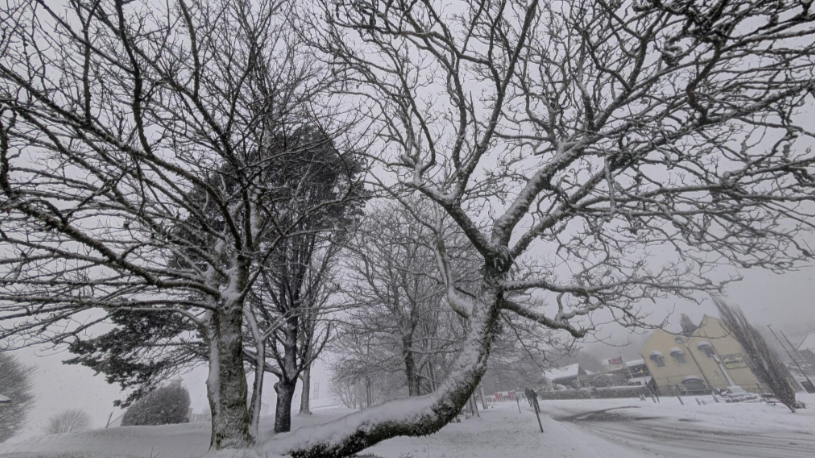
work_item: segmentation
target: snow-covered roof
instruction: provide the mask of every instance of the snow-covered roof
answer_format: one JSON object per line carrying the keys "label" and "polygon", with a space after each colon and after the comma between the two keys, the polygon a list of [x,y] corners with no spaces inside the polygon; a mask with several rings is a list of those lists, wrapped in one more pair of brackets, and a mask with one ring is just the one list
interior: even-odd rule
{"label": "snow-covered roof", "polygon": [[712,347],[712,345],[707,341],[701,341],[697,343],[697,348],[710,347]]}
{"label": "snow-covered roof", "polygon": [[553,381],[565,378],[575,377],[579,375],[579,364],[575,363],[561,368],[554,368],[544,372],[544,377],[548,380]]}
{"label": "snow-covered roof", "polygon": [[663,356],[661,352],[657,351],[652,351],[649,355],[650,358],[663,358]]}
{"label": "snow-covered roof", "polygon": [[684,351],[678,347],[671,347],[670,352],[670,354],[684,354]]}
{"label": "snow-covered roof", "polygon": [[626,362],[626,365],[630,367],[633,366],[644,365],[645,363],[646,362],[642,359],[637,359],[639,360],[630,361]]}
{"label": "snow-covered roof", "polygon": [[0,395],[0,404],[6,404],[11,402],[12,401],[8,398],[2,395]]}
{"label": "snow-covered roof", "polygon": [[798,345],[797,350],[810,350],[815,352],[815,332],[811,332],[805,336],[801,343]]}
{"label": "snow-covered roof", "polygon": [[634,377],[628,380],[631,382],[636,383],[642,385],[646,385],[652,380],[652,376],[648,375],[649,376]]}

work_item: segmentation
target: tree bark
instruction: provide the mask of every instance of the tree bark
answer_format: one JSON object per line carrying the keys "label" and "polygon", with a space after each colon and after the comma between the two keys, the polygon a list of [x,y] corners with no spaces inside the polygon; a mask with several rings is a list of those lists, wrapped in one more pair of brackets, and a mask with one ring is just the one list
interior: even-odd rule
{"label": "tree bark", "polygon": [[[398,436],[421,436],[435,433],[452,420],[467,403],[486,370],[491,343],[496,333],[502,293],[484,281],[478,300],[469,317],[467,337],[461,352],[457,357],[448,376],[436,392],[425,396],[406,398],[385,403],[344,417],[340,426],[334,422],[310,428],[301,428],[286,439],[286,444],[279,444],[289,454],[296,458],[338,457],[349,456],[386,439]],[[341,436],[338,428],[343,432]]]}
{"label": "tree bark", "polygon": [[249,425],[249,434],[253,441],[256,441],[259,433],[259,424],[262,406],[262,393],[265,370],[265,344],[262,342],[257,345],[257,353],[255,367],[255,376],[251,401],[249,411],[250,422]]}
{"label": "tree bark", "polygon": [[290,432],[291,427],[291,407],[292,401],[296,388],[296,380],[290,381],[283,377],[275,384],[275,390],[277,394],[274,431],[276,433]]}
{"label": "tree bark", "polygon": [[210,448],[216,450],[232,448],[245,448],[253,444],[249,432],[249,418],[246,401],[247,397],[246,377],[243,364],[242,315],[241,307],[228,307],[226,311],[213,312],[210,322],[209,348],[210,352],[209,375],[207,382],[207,391],[212,417],[212,430]]}
{"label": "tree bark", "polygon": [[309,364],[303,371],[301,377],[302,384],[302,388],[299,413],[305,415],[311,415],[310,408],[310,369],[311,365]]}
{"label": "tree bark", "polygon": [[299,375],[297,369],[297,346],[299,325],[297,317],[292,317],[287,320],[285,335],[283,342],[283,355],[282,360],[281,375],[279,380],[275,387],[277,394],[274,433],[290,432],[291,424],[291,415],[293,395],[296,389],[296,382]]}
{"label": "tree bark", "polygon": [[403,356],[405,367],[405,371],[408,389],[408,396],[420,396],[419,378],[417,372],[414,356],[411,347],[411,340],[408,338],[403,338]]}

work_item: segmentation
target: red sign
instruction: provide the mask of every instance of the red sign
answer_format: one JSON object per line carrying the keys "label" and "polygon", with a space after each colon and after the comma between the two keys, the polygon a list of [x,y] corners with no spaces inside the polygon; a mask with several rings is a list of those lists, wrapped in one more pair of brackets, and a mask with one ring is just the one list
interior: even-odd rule
{"label": "red sign", "polygon": [[617,358],[609,359],[608,362],[611,365],[618,364],[622,364],[623,362],[622,356]]}

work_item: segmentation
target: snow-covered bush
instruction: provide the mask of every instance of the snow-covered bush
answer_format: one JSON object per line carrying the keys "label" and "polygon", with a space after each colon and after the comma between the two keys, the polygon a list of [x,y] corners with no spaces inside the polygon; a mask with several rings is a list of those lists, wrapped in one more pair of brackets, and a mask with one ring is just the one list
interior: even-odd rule
{"label": "snow-covered bush", "polygon": [[190,404],[190,398],[188,390],[179,383],[174,383],[167,386],[159,388],[149,393],[142,399],[134,403],[125,413],[122,420],[122,426],[145,425],[160,425],[182,423],[188,422],[188,412]]}
{"label": "snow-covered bush", "polygon": [[51,416],[45,429],[46,434],[58,434],[81,431],[89,429],[91,422],[89,414],[82,410],[78,409],[68,409]]}

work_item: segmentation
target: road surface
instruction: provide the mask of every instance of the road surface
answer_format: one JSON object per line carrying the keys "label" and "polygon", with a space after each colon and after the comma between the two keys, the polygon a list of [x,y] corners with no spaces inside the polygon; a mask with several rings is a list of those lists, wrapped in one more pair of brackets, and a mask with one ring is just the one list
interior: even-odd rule
{"label": "road surface", "polygon": [[794,458],[815,457],[815,437],[808,431],[798,431],[785,428],[772,428],[759,433],[744,433],[711,429],[709,425],[689,419],[666,418],[657,416],[638,415],[635,410],[628,408],[612,408],[558,417],[554,420],[573,424],[585,432],[636,451],[636,455],[655,456],[670,458]]}

